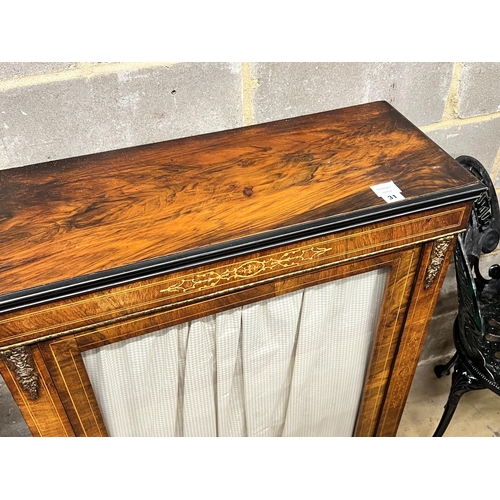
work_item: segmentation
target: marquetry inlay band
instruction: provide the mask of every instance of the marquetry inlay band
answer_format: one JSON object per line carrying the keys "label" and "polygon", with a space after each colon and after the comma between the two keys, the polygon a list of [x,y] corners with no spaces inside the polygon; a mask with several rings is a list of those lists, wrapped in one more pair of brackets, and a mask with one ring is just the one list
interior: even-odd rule
{"label": "marquetry inlay band", "polygon": [[163,293],[185,293],[192,290],[202,290],[213,287],[221,283],[228,283],[235,280],[250,278],[260,274],[265,271],[273,270],[277,268],[287,268],[301,264],[306,261],[311,261],[333,249],[331,248],[310,246],[312,247],[299,248],[289,251],[283,253],[277,257],[273,256],[262,259],[254,259],[239,264],[235,267],[226,269],[220,272],[213,270],[208,271],[204,273],[192,274],[178,280],[173,283],[167,288],[160,290]]}
{"label": "marquetry inlay band", "polygon": [[[353,248],[347,249],[338,246],[339,241],[350,238],[346,236],[340,237],[335,236],[320,243],[320,246],[316,243],[269,255],[261,259],[253,259],[235,264],[235,267],[218,266],[204,272],[192,273],[179,277],[168,279],[160,290],[162,294],[172,294],[172,296],[181,296],[189,292],[206,290],[224,284],[264,275],[271,273],[278,269],[292,268],[310,262],[335,259],[337,263],[363,254],[367,256],[371,254],[372,246],[377,246],[367,241]],[[451,241],[454,235],[448,235],[439,239],[428,271],[429,286],[426,279],[426,288],[429,287],[441,266],[440,260],[440,252],[446,253],[447,246]],[[389,231],[397,226],[402,226],[406,223],[396,223],[365,232],[366,237],[373,236],[376,232],[385,233],[389,236]],[[464,210],[460,208],[449,211],[444,214],[458,217],[461,222]],[[406,237],[391,238],[390,243],[395,246]],[[454,221],[447,229],[455,228],[458,221]],[[430,236],[429,232],[423,232],[417,236]],[[443,213],[430,217],[442,217]],[[431,218],[427,216],[423,218],[427,221]]]}

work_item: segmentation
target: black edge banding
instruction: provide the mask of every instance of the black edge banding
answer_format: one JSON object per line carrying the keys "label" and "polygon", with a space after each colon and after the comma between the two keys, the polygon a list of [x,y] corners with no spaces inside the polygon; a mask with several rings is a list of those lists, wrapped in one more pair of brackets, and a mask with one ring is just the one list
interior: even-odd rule
{"label": "black edge banding", "polygon": [[481,183],[443,193],[430,195],[344,214],[327,217],[317,221],[304,223],[214,245],[159,258],[142,261],[110,270],[83,276],[7,294],[0,296],[0,313],[6,312],[68,298],[155,277],[161,275],[218,261],[326,235],[401,216],[408,215],[428,209],[438,208],[460,202],[476,199],[485,188]]}

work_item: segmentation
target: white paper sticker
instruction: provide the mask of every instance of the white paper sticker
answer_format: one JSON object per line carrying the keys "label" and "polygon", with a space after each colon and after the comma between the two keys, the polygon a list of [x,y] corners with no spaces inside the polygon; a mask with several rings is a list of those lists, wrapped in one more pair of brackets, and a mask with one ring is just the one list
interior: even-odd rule
{"label": "white paper sticker", "polygon": [[375,193],[378,197],[382,197],[388,203],[396,201],[405,199],[405,197],[401,194],[401,190],[395,185],[393,181],[373,186],[370,187]]}

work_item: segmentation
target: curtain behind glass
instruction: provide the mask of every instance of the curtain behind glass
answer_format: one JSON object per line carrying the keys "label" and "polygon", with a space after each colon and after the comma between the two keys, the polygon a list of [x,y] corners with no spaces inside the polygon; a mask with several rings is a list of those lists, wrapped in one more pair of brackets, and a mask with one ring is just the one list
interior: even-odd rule
{"label": "curtain behind glass", "polygon": [[382,269],[305,289],[227,311],[83,353],[83,358],[109,434],[115,436],[348,436],[353,433],[369,356],[384,291],[386,271]]}

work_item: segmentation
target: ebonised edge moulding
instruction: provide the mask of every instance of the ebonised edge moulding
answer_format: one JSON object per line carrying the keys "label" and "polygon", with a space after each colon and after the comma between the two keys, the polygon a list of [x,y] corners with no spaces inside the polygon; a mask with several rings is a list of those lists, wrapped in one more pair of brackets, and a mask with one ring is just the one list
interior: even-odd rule
{"label": "ebonised edge moulding", "polygon": [[179,435],[209,435],[294,436],[319,435],[395,436],[432,314],[457,235],[465,229],[473,201],[485,190],[482,184],[386,102],[373,103],[210,134],[0,171],[0,371],[34,436]]}

